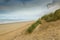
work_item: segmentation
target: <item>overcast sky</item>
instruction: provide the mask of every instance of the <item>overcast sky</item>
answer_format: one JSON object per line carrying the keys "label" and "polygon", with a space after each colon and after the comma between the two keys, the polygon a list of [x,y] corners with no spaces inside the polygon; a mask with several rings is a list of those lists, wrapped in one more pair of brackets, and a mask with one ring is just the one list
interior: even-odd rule
{"label": "overcast sky", "polygon": [[52,4],[60,1],[60,0],[53,0],[55,1],[51,0],[0,0],[0,19],[22,19],[33,20],[39,17],[45,13],[45,11],[47,11],[48,7],[47,9],[47,4],[52,3]]}

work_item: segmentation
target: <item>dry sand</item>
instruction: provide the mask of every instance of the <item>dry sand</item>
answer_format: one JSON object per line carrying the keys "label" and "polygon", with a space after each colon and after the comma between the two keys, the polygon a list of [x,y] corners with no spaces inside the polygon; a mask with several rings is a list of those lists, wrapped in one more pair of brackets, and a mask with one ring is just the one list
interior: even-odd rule
{"label": "dry sand", "polygon": [[14,37],[20,33],[22,33],[20,32],[27,28],[27,26],[31,25],[33,22],[31,21],[27,22],[20,22],[14,23],[4,24],[0,24],[0,40],[10,40],[14,39]]}
{"label": "dry sand", "polygon": [[[31,21],[31,22],[23,22],[23,23],[2,24],[2,25],[0,25],[0,27],[2,27],[0,28],[1,30],[0,30],[0,40],[60,40],[60,20],[54,22],[47,23],[47,22],[42,22],[43,23],[37,26],[37,28],[31,34],[26,34],[26,31],[29,26],[30,26],[32,23],[35,23]],[[2,28],[2,29],[1,28]],[[4,29],[3,29],[4,28]]]}

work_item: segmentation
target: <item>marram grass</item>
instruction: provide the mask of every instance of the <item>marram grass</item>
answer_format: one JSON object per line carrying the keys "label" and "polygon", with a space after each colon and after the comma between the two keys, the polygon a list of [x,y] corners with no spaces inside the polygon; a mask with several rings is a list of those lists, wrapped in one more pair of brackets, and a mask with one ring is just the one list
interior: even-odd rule
{"label": "marram grass", "polygon": [[41,21],[39,20],[37,21],[30,26],[27,30],[28,33],[32,33],[35,28],[40,24],[41,24]]}

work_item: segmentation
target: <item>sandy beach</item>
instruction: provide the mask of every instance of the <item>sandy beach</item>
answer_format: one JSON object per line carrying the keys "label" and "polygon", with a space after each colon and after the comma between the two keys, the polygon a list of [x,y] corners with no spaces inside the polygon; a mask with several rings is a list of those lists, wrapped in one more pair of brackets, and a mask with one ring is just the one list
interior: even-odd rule
{"label": "sandy beach", "polygon": [[30,34],[28,33],[27,35],[26,32],[27,28],[34,23],[33,21],[25,22],[20,22],[14,23],[4,24],[0,24],[0,40],[60,40],[60,20],[57,21],[48,23],[47,22],[43,22],[40,26],[39,24],[36,29]]}
{"label": "sandy beach", "polygon": [[28,28],[26,27],[30,25],[34,22],[31,21],[27,21],[29,22],[20,22],[12,23],[4,24],[0,24],[0,40],[12,40],[14,37],[25,29]]}

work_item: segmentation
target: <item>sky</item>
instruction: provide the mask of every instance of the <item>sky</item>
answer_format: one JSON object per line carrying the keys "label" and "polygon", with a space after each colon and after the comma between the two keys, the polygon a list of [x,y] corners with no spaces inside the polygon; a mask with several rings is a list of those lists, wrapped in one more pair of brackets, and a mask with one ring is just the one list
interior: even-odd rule
{"label": "sky", "polygon": [[50,2],[51,4],[51,5],[55,3],[58,3],[60,0],[0,0],[0,21],[3,20],[35,20],[42,16],[43,15],[49,10],[47,6]]}

